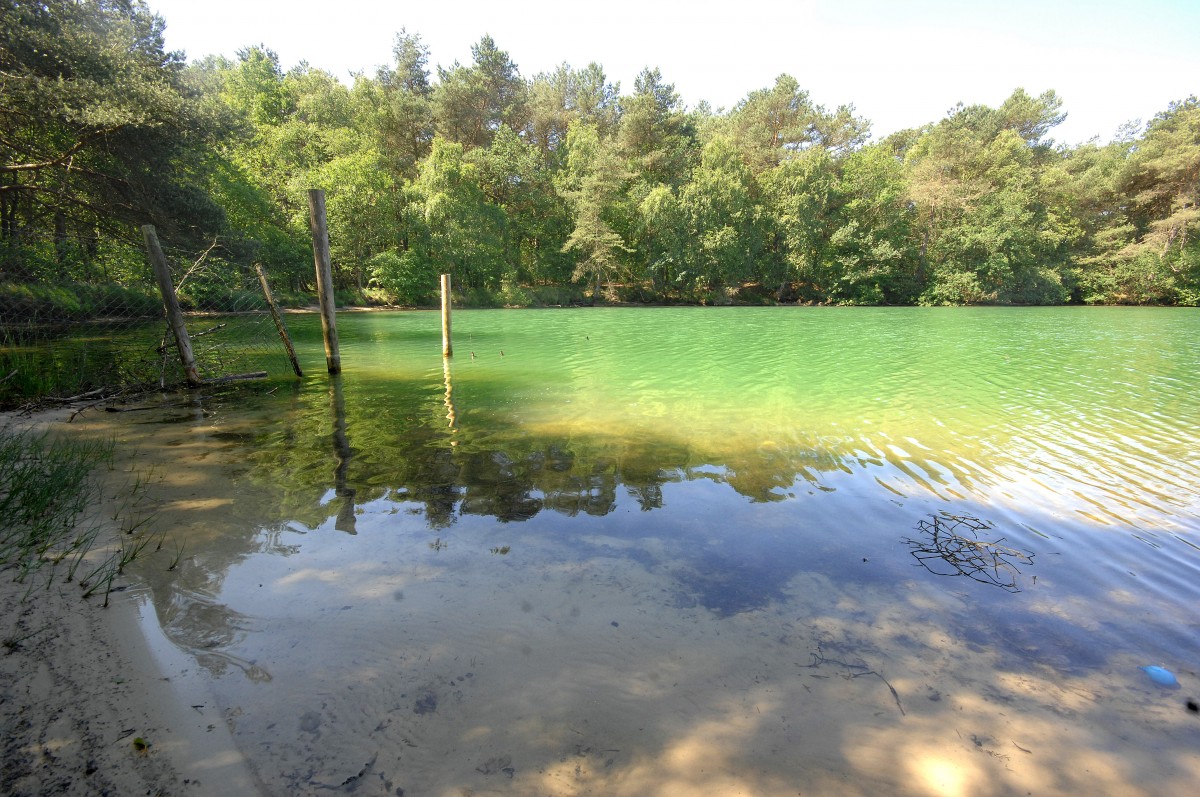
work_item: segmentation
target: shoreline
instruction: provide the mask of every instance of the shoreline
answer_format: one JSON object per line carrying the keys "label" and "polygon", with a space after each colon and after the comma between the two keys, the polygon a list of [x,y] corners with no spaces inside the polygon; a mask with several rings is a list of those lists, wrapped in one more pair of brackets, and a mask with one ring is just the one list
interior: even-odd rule
{"label": "shoreline", "polygon": [[0,779],[0,792],[13,795],[68,794],[164,794],[206,797],[232,793],[255,794],[261,791],[214,706],[209,685],[195,664],[188,665],[184,653],[176,651],[174,656],[146,636],[147,625],[158,626],[144,595],[132,589],[113,594],[108,609],[79,597],[76,586],[59,582],[32,592],[22,601],[27,586],[5,579],[0,586],[0,610],[5,618],[4,649],[0,656],[0,731],[3,735],[4,774]]}
{"label": "shoreline", "polygon": [[[215,797],[231,793],[253,795],[263,791],[236,745],[213,700],[211,682],[190,656],[174,647],[163,635],[146,590],[124,576],[116,586],[106,609],[98,598],[84,599],[78,585],[57,577],[49,586],[15,583],[13,570],[0,570],[0,735],[3,739],[0,793],[8,795],[184,795],[188,797]],[[62,430],[68,411],[59,410],[22,417],[4,414],[4,423],[18,429]]]}

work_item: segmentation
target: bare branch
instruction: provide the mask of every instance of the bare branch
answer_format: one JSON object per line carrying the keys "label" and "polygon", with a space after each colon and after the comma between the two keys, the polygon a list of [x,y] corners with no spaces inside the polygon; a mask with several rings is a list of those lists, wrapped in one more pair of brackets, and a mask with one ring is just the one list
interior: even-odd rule
{"label": "bare branch", "polygon": [[219,241],[219,237],[215,237],[210,246],[205,250],[180,279],[176,286],[177,290],[181,289],[189,277],[200,270],[210,254],[218,245]]}
{"label": "bare branch", "polygon": [[39,162],[0,165],[0,172],[11,172],[34,171],[65,165],[79,152],[95,140],[106,136],[121,129],[125,125],[119,125],[111,128],[104,128],[83,136],[71,147],[59,156]]}

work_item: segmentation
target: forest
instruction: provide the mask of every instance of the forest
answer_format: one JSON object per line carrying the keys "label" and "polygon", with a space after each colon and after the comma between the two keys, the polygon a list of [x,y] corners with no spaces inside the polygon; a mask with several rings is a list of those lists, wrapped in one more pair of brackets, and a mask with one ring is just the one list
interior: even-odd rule
{"label": "forest", "polygon": [[247,46],[233,59],[212,56],[192,61],[164,49],[164,21],[139,0],[0,0],[0,308],[9,313],[45,301],[86,306],[89,296],[120,294],[130,308],[144,307],[149,279],[138,225],[151,223],[183,266],[203,260],[207,276],[183,292],[190,307],[220,309],[261,263],[287,301],[304,304],[314,286],[306,188],[325,189],[336,284],[342,302],[419,306],[435,300],[438,273],[451,273],[461,302],[470,306],[517,306],[607,302],[721,304],[817,303],[847,305],[1078,304],[1198,304],[1200,288],[1200,100],[1182,97],[1145,123],[1133,122],[1112,142],[1062,146],[1052,138],[1065,104],[1052,90],[1035,97],[1018,88],[998,107],[958,105],[939,120],[877,140],[851,104],[823,108],[790,74],[749,92],[732,109],[688,108],[659,68],[645,68],[629,88],[611,82],[597,63],[525,77],[501,45],[485,34],[472,48],[472,62],[433,66],[419,32],[396,32],[393,63],[346,83],[308,62],[286,70],[268,45]]}

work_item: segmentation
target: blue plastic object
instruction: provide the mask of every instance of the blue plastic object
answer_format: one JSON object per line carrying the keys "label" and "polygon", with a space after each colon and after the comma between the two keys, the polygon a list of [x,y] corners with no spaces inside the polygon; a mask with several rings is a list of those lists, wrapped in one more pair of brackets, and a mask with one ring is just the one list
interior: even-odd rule
{"label": "blue plastic object", "polygon": [[1140,667],[1140,669],[1146,672],[1150,679],[1160,686],[1169,687],[1178,687],[1179,683],[1175,675],[1164,667],[1152,665]]}

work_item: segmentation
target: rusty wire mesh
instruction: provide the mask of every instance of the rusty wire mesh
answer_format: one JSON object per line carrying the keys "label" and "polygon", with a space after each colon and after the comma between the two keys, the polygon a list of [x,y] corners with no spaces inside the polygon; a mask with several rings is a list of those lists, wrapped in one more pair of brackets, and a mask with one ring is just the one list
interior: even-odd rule
{"label": "rusty wire mesh", "polygon": [[[126,270],[121,279],[104,279],[102,274],[85,281],[14,282],[0,270],[0,409],[107,396],[179,385],[186,381],[174,340],[166,321],[163,303],[148,265]],[[237,269],[212,257],[167,248],[166,253],[184,312],[200,377],[207,381],[256,372],[274,376],[291,373],[291,367],[254,270]]]}

